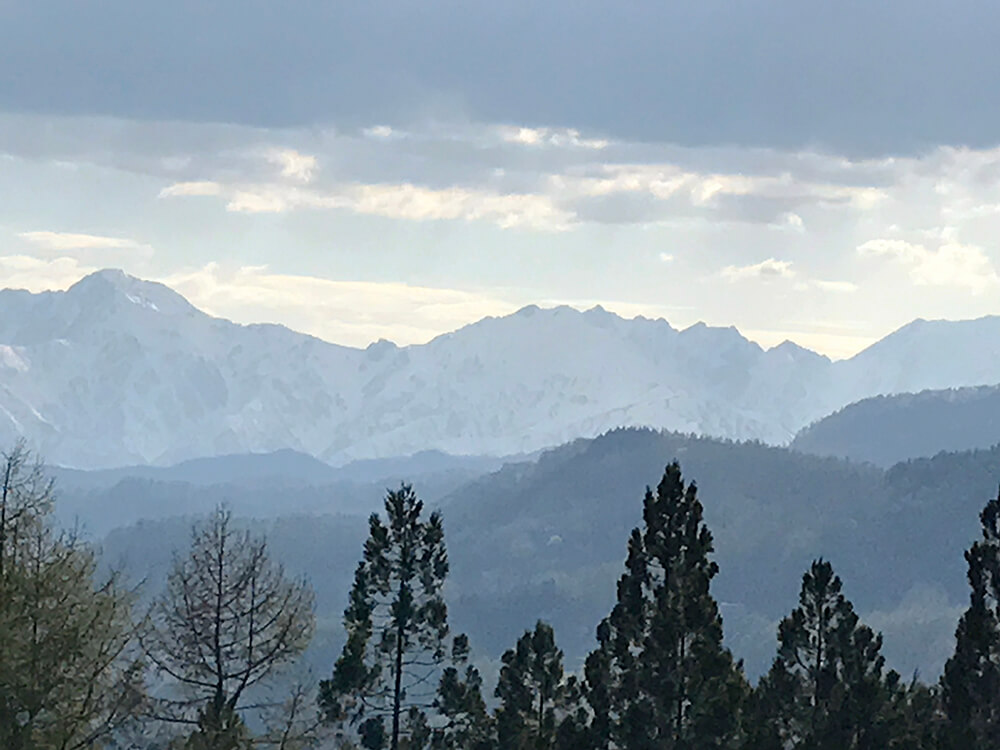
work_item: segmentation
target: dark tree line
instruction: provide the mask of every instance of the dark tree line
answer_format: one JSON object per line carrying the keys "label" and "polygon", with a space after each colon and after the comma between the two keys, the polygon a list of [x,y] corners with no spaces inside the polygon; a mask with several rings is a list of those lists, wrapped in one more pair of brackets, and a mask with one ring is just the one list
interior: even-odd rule
{"label": "dark tree line", "polygon": [[[493,712],[487,711],[479,672],[466,664],[468,641],[457,635],[461,655],[446,666],[447,608],[439,597],[448,571],[440,516],[420,520],[422,506],[408,485],[387,495],[385,523],[375,515],[345,617],[349,639],[329,681],[323,682],[320,702],[325,720],[336,727],[339,747],[522,750],[983,750],[1000,748],[1000,495],[982,512],[983,537],[967,553],[972,604],[958,625],[956,651],[937,686],[906,680],[885,666],[880,635],[861,622],[830,562],[819,559],[803,574],[798,604],[779,624],[777,652],[770,671],[751,687],[740,664],[723,645],[722,620],[710,586],[717,572],[712,539],[694,483],[685,483],[677,462],[670,464],[656,488],[647,488],[643,504],[643,527],[632,530],[612,612],[596,627],[597,642],[580,675],[566,674],[552,627],[541,621],[503,655]],[[423,687],[436,677],[435,695],[399,688],[401,674]],[[381,605],[387,614],[376,624],[373,614]],[[423,671],[399,670],[401,664],[419,665]]]}
{"label": "dark tree line", "polygon": [[723,642],[723,622],[711,589],[718,569],[697,489],[673,462],[643,500],[643,523],[631,533],[612,611],[597,625],[595,646],[578,675],[567,672],[552,626],[540,621],[503,654],[496,686],[487,694],[466,635],[450,631],[445,595],[449,569],[442,516],[428,513],[410,485],[387,493],[384,514],[373,514],[344,617],[347,640],[329,678],[312,690],[306,681],[289,689],[288,671],[308,644],[314,629],[312,591],[269,558],[266,541],[241,528],[221,507],[193,527],[190,549],[177,555],[165,589],[144,608],[119,573],[99,574],[94,551],[50,523],[54,488],[22,445],[0,456],[0,748],[15,750],[65,750],[91,748],[149,750],[221,750],[336,748],[419,750],[993,750],[1000,748],[1000,494],[981,513],[982,536],[966,553],[971,601],[957,628],[955,651],[937,685],[904,680],[884,664],[881,635],[861,622],[830,562],[817,559],[803,575],[797,604],[778,626],[776,655],[770,670],[753,687]]}

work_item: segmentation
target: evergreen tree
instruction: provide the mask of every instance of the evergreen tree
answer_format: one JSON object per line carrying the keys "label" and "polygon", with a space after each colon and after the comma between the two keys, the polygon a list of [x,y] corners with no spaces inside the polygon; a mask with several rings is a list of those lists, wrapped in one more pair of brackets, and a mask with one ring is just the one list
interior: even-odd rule
{"label": "evergreen tree", "polygon": [[891,734],[889,685],[898,683],[898,674],[883,675],[884,659],[880,653],[882,638],[860,622],[851,604],[842,593],[842,583],[828,562],[817,559],[803,577],[799,606],[780,623],[778,655],[770,671],[758,687],[753,703],[756,709],[754,737],[761,748],[808,748],[812,750],[881,750],[889,746]]}
{"label": "evergreen tree", "polygon": [[219,507],[205,520],[193,526],[190,553],[176,557],[165,591],[154,603],[150,612],[151,630],[143,638],[144,651],[171,693],[161,696],[156,715],[169,722],[198,726],[189,739],[192,748],[206,747],[215,750],[240,750],[249,740],[241,713],[273,707],[247,698],[248,692],[272,682],[276,673],[300,655],[310,641],[314,628],[313,593],[306,583],[288,579],[282,567],[269,558],[266,540],[236,528],[227,509]]}
{"label": "evergreen tree", "polygon": [[[432,732],[431,745],[432,750],[493,750],[495,745],[493,733],[494,728],[482,695],[482,679],[478,670],[472,665],[467,663],[469,651],[468,640],[465,636],[456,636],[452,651],[452,665],[443,670],[433,707],[442,721]],[[460,670],[464,664],[464,674]]]}
{"label": "evergreen tree", "polygon": [[40,747],[73,750],[98,746],[133,720],[143,706],[142,671],[135,646],[136,626],[133,619],[133,593],[125,588],[116,573],[99,580],[94,552],[75,538],[55,531],[50,518],[54,486],[22,442],[9,452],[0,454],[0,746],[6,750],[35,750]]}
{"label": "evergreen tree", "polygon": [[347,641],[334,667],[332,678],[321,683],[320,704],[330,723],[354,726],[363,747],[373,750],[423,747],[431,735],[425,712],[434,705],[436,687],[449,656],[447,610],[441,591],[449,570],[441,515],[436,512],[422,520],[423,506],[410,485],[403,484],[398,491],[388,491],[385,502],[386,522],[374,513],[369,520],[369,534],[344,616]]}
{"label": "evergreen tree", "polygon": [[[565,679],[563,668],[563,652],[556,646],[554,632],[550,625],[539,621],[534,630],[525,632],[514,648],[505,652],[495,695],[501,702],[496,715],[498,740],[500,747],[512,750],[538,750],[556,748],[563,721],[576,722],[575,703],[579,692],[574,678]],[[573,735],[568,725],[562,735]]]}
{"label": "evergreen tree", "polygon": [[950,748],[968,750],[984,750],[1000,747],[1000,494],[997,499],[991,500],[981,513],[982,538],[965,553],[968,569],[968,580],[971,588],[970,605],[960,620],[956,634],[956,651],[946,664],[942,681],[943,702],[947,718],[946,740]]}
{"label": "evergreen tree", "polygon": [[915,676],[909,685],[903,683],[894,672],[890,672],[886,680],[889,695],[888,716],[888,750],[940,750],[939,735],[939,696],[934,689],[918,682]]}
{"label": "evergreen tree", "polygon": [[739,741],[739,715],[746,688],[740,667],[722,645],[722,621],[709,587],[719,568],[709,557],[713,551],[712,535],[703,522],[703,509],[693,482],[686,487],[676,461],[668,466],[655,492],[647,487],[643,510],[644,528],[632,530],[625,573],[618,582],[616,606],[598,628],[599,649],[589,656],[586,666],[587,696],[592,710],[591,741],[596,747],[629,750],[695,750],[732,747]]}

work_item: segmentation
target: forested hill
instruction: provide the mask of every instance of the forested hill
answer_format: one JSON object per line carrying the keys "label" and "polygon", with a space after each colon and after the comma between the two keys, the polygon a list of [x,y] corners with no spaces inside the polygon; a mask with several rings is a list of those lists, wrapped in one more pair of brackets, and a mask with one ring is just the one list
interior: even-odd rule
{"label": "forested hill", "polygon": [[[543,454],[536,463],[512,464],[463,486],[434,504],[442,507],[452,568],[447,589],[453,626],[468,633],[478,653],[494,660],[540,617],[553,623],[573,668],[593,646],[596,624],[611,610],[631,528],[640,522],[644,488],[658,481],[667,462],[678,458],[686,477],[697,482],[721,570],[713,589],[721,604],[727,640],[753,677],[765,670],[774,654],[776,623],[795,603],[803,572],[815,557],[829,558],[843,578],[846,591],[868,623],[885,633],[885,652],[891,665],[908,675],[916,668],[929,680],[938,674],[953,645],[955,622],[967,599],[963,551],[977,534],[979,512],[1000,481],[1000,455],[996,451],[945,455],[884,470],[752,443],[737,443],[642,430],[618,430],[592,440],[579,440]],[[324,515],[270,521],[272,554],[293,572],[307,576],[317,591],[321,630],[311,658],[316,669],[327,669],[335,651],[354,560],[360,555],[364,530],[362,518]],[[127,561],[139,575],[151,568],[163,569],[169,557],[168,537],[184,542],[184,523],[165,521],[120,529],[106,539],[105,554],[112,561]],[[216,488],[230,497],[240,490]],[[294,505],[294,490],[284,500]]]}
{"label": "forested hill", "polygon": [[648,431],[620,430],[547,453],[535,466],[510,466],[454,493],[446,514],[453,559],[453,577],[468,599],[454,611],[474,633],[477,625],[504,643],[525,623],[517,618],[518,601],[532,602],[557,626],[568,652],[578,656],[592,642],[594,625],[612,604],[630,529],[641,521],[641,503],[645,485],[657,483],[666,461],[678,458],[686,477],[697,482],[721,569],[713,591],[722,604],[727,639],[753,675],[763,671],[774,654],[774,625],[792,606],[804,569],[819,555],[834,563],[858,609],[885,631],[887,657],[903,673],[937,674],[951,648],[955,621],[967,597],[963,551],[977,533],[979,512],[1000,478],[1000,462],[983,454],[961,454],[895,467],[891,472],[834,459],[808,456],[759,444],[729,442]]}
{"label": "forested hill", "polygon": [[792,449],[817,455],[842,457],[886,467],[911,458],[929,457],[943,451],[958,451],[990,447],[1000,442],[1000,386],[982,386],[868,398],[850,405],[800,431],[791,444]]}

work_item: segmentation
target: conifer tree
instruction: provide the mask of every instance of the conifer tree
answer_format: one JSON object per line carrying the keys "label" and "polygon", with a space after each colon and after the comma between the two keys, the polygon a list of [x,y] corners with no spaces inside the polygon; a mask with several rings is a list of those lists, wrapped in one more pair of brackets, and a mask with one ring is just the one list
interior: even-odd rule
{"label": "conifer tree", "polygon": [[475,666],[467,663],[469,652],[468,639],[464,636],[456,636],[452,650],[452,665],[445,668],[442,673],[433,707],[441,721],[432,732],[430,746],[432,750],[491,750],[495,747],[493,723],[488,713],[482,694],[482,678]]}
{"label": "conifer tree", "polygon": [[668,466],[655,492],[647,487],[643,510],[644,528],[634,530],[629,541],[625,573],[618,582],[616,606],[598,628],[599,648],[588,657],[586,666],[587,696],[592,710],[591,741],[595,747],[628,750],[695,750],[732,747],[739,741],[739,716],[746,685],[739,666],[722,644],[722,621],[709,587],[719,568],[711,558],[713,537],[703,522],[703,511],[694,483],[686,486],[676,461]]}
{"label": "conifer tree", "polygon": [[[882,638],[860,622],[851,604],[842,593],[842,583],[828,562],[817,559],[803,577],[799,606],[780,623],[778,655],[768,675],[762,679],[755,696],[755,740],[761,748],[808,748],[812,750],[879,750],[888,747],[891,733],[889,687],[883,671],[884,659],[880,653]],[[890,672],[890,682],[896,684],[899,676]]]}
{"label": "conifer tree", "polygon": [[363,747],[373,750],[421,747],[431,737],[425,712],[433,707],[441,672],[449,658],[447,610],[441,591],[449,570],[441,516],[436,511],[423,520],[423,505],[410,485],[403,484],[398,490],[388,492],[385,501],[386,522],[374,513],[369,520],[369,534],[344,616],[347,641],[334,667],[332,678],[320,684],[320,705],[330,723],[353,726]]}
{"label": "conifer tree", "polygon": [[940,750],[939,694],[932,688],[917,681],[916,676],[908,685],[903,682],[894,671],[887,674],[886,683],[889,695],[888,716],[888,750]]}
{"label": "conifer tree", "polygon": [[495,695],[502,702],[496,713],[498,739],[500,747],[512,750],[539,750],[557,747],[560,728],[564,721],[574,722],[578,691],[575,678],[566,678],[563,671],[563,652],[556,647],[554,631],[549,624],[539,621],[533,631],[526,631],[518,641],[515,647],[505,652]]}
{"label": "conifer tree", "polygon": [[949,748],[975,750],[1000,747],[1000,494],[997,499],[989,501],[981,514],[982,537],[965,553],[970,587],[970,606],[963,615],[957,628],[955,653],[946,664],[942,681],[943,702],[947,718],[946,739]]}

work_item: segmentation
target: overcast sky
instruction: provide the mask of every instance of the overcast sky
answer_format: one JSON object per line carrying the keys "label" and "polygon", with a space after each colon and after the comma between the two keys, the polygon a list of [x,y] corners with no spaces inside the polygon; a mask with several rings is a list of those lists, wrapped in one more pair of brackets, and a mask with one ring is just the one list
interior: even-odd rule
{"label": "overcast sky", "polygon": [[483,2],[184,0],[163,3],[0,0],[0,286],[63,288],[90,270],[110,266],[169,283],[205,310],[244,322],[275,321],[353,346],[384,337],[406,344],[530,303],[602,304],[624,315],[663,316],[674,325],[731,324],[766,346],[788,338],[835,357],[847,356],[913,318],[965,318],[1000,312],[1000,97],[1000,12],[995,3],[702,0],[696,3],[571,0]]}

